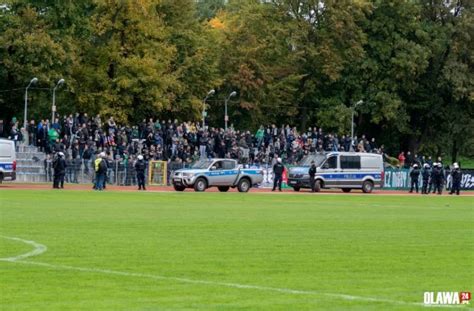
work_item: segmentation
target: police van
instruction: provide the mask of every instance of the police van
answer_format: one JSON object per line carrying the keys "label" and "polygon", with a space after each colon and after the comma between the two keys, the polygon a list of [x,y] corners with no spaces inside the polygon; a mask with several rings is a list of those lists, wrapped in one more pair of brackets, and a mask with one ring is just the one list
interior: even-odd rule
{"label": "police van", "polygon": [[12,181],[16,179],[16,160],[15,145],[13,141],[5,139],[0,139],[0,184],[4,180],[10,180]]}
{"label": "police van", "polygon": [[[361,189],[365,193],[370,193],[376,187],[382,187],[384,179],[384,167],[382,155],[369,153],[341,152],[331,152],[326,155],[312,156],[317,167],[315,179],[315,191],[320,191],[321,188],[339,188],[345,192],[349,192],[353,189]],[[289,170],[288,184],[297,192],[302,188],[310,188],[309,174],[308,173],[310,165],[310,158],[304,158],[302,162],[305,165],[300,165]]]}

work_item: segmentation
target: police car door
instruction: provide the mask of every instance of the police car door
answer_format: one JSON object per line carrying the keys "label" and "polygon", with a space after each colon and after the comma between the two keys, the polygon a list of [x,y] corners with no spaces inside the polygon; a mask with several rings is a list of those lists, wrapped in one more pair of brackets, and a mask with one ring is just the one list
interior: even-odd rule
{"label": "police car door", "polygon": [[208,172],[209,178],[209,185],[221,185],[223,182],[224,174],[223,165],[223,161],[221,160],[219,161],[215,161],[211,167],[211,169],[209,173]]}
{"label": "police car door", "polygon": [[236,162],[231,160],[224,160],[223,163],[223,168],[224,174],[222,179],[223,185],[230,186],[228,185],[233,185],[237,176],[238,172],[237,168],[236,167]]}
{"label": "police car door", "polygon": [[321,173],[317,172],[324,178],[324,183],[325,187],[327,187],[336,186],[340,178],[338,172],[339,172],[338,165],[338,157],[337,155],[333,155],[329,157],[328,157],[324,163],[321,167]]}

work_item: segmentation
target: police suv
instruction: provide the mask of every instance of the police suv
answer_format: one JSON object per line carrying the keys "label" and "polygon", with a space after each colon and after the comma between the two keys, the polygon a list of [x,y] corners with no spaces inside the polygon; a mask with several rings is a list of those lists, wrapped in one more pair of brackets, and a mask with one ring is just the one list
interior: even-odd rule
{"label": "police suv", "polygon": [[315,191],[319,192],[321,188],[340,188],[345,192],[349,192],[353,189],[361,189],[365,193],[370,193],[376,187],[382,187],[384,179],[384,166],[382,156],[378,154],[366,153],[344,152],[332,152],[325,155],[321,154],[314,155],[310,155],[304,158],[297,167],[290,168],[289,173],[288,183],[296,192],[303,188],[310,188],[310,183],[308,171],[311,165],[311,161],[315,161],[317,167],[315,179]]}
{"label": "police suv", "polygon": [[238,164],[236,160],[230,159],[208,159],[198,161],[189,169],[181,169],[175,172],[172,177],[173,186],[176,191],[182,191],[188,188],[194,188],[195,191],[205,191],[207,188],[215,186],[222,192],[227,192],[230,187],[237,188],[239,192],[248,192],[251,187],[263,181],[263,172],[258,169],[244,169]]}
{"label": "police suv", "polygon": [[13,141],[5,139],[0,139],[0,184],[4,180],[10,180],[12,181],[16,179],[16,159],[15,146]]}

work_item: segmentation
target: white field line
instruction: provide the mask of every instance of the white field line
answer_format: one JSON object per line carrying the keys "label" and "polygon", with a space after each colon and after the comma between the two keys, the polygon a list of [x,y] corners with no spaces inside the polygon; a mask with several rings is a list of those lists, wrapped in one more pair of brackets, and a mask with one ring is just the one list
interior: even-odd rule
{"label": "white field line", "polygon": [[[191,284],[196,284],[234,288],[243,289],[250,289],[262,291],[278,292],[284,294],[307,295],[323,296],[353,301],[358,301],[378,303],[383,303],[399,305],[423,306],[428,307],[437,307],[438,305],[428,305],[421,303],[409,302],[394,300],[379,298],[368,297],[349,295],[337,293],[330,293],[307,290],[298,290],[294,289],[273,287],[246,284],[201,280],[178,277],[174,277],[151,274],[128,272],[114,270],[95,268],[80,267],[74,266],[53,264],[40,262],[21,260],[28,257],[39,255],[47,250],[46,246],[35,242],[12,237],[0,236],[7,239],[23,242],[34,246],[36,248],[32,251],[15,257],[7,258],[0,258],[0,261],[12,262],[22,264],[33,265],[62,270],[71,270],[83,272],[98,273],[121,276],[143,278],[155,280],[165,280]],[[440,305],[438,307],[464,307],[460,305]]]}
{"label": "white field line", "polygon": [[4,236],[0,236],[1,237],[5,239],[7,239],[15,241],[19,241],[33,246],[35,248],[31,251],[14,257],[4,258],[0,258],[0,261],[8,261],[13,262],[25,259],[29,257],[35,256],[39,255],[43,253],[47,250],[46,246],[36,242],[22,239],[21,238]]}

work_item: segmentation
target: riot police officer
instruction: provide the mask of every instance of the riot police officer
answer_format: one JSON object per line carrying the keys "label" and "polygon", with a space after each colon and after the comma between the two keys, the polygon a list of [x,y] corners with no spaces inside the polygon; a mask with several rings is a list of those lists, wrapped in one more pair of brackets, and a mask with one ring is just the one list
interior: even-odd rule
{"label": "riot police officer", "polygon": [[434,166],[432,172],[432,176],[434,187],[434,192],[436,192],[440,195],[442,194],[442,190],[444,182],[444,173],[442,169],[442,167],[440,163],[436,163],[436,166]]}
{"label": "riot police officer", "polygon": [[458,163],[454,163],[453,166],[453,170],[451,171],[452,183],[450,194],[452,195],[452,194],[456,193],[456,195],[459,195],[460,194],[460,190],[462,177],[462,173],[459,167]]}
{"label": "riot police officer", "polygon": [[411,184],[411,188],[409,192],[412,193],[415,187],[416,190],[416,193],[418,193],[419,189],[418,181],[420,173],[420,171],[418,167],[418,164],[414,163],[416,164],[413,164],[413,167],[410,173]]}
{"label": "riot police officer", "polygon": [[53,188],[57,189],[62,188],[60,189],[64,188],[64,181],[66,166],[67,168],[66,162],[64,158],[64,153],[60,152],[58,152],[57,156],[53,163],[54,173]]}
{"label": "riot police officer", "polygon": [[309,179],[312,193],[313,192],[315,192],[315,180],[316,170],[316,166],[314,161],[311,161],[311,166],[308,172],[309,176]]}
{"label": "riot police officer", "polygon": [[431,167],[429,179],[429,186],[427,194],[434,193],[436,192],[435,184],[434,171],[434,170],[437,166],[438,165],[437,162],[433,162],[432,166]]}
{"label": "riot police officer", "polygon": [[135,164],[135,168],[137,176],[138,188],[138,190],[146,190],[145,185],[145,176],[146,164],[144,160],[143,155],[138,155],[138,159],[136,163]]}
{"label": "riot police officer", "polygon": [[423,181],[422,188],[422,194],[428,194],[428,185],[430,181],[430,167],[428,163],[425,163],[423,167],[422,176],[422,183]]}
{"label": "riot police officer", "polygon": [[274,182],[272,191],[275,191],[276,187],[278,186],[279,191],[281,191],[282,175],[284,171],[284,166],[282,163],[282,159],[278,157],[277,162],[273,167],[274,178]]}

